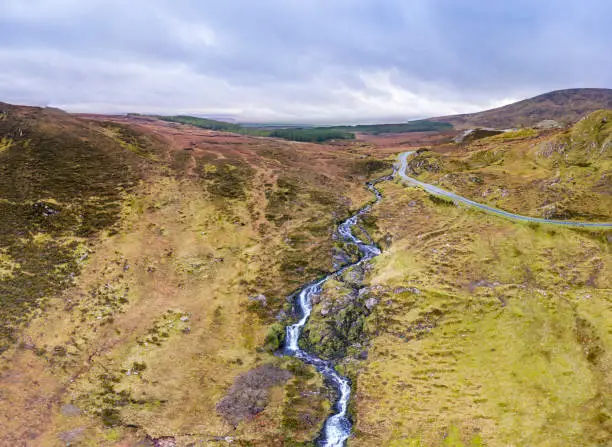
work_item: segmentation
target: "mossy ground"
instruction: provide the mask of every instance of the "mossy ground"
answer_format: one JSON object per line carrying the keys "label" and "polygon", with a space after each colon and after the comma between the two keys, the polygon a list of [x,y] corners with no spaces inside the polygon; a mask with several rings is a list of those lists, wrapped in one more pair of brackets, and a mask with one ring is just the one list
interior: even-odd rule
{"label": "mossy ground", "polygon": [[[173,436],[180,445],[218,445],[219,438],[231,437],[234,445],[282,446],[311,444],[329,410],[329,394],[319,375],[292,359],[273,356],[291,309],[285,297],[301,285],[334,268],[331,255],[341,247],[331,236],[338,222],[371,198],[362,183],[390,166],[364,156],[375,149],[354,144],[333,148],[224,134],[148,122],[144,124],[85,122],[53,110],[11,109],[0,118],[2,175],[0,283],[14,299],[2,303],[10,324],[5,325],[0,386],[0,418],[4,445],[65,445],[68,435],[81,445],[132,445],[145,436]],[[329,284],[315,307],[307,336],[314,350],[339,361],[339,368],[353,380],[354,446],[523,446],[608,445],[611,441],[612,253],[610,232],[517,224],[432,199],[420,190],[387,181],[380,185],[385,197],[362,223],[386,251],[363,269],[354,269]],[[602,116],[595,116],[566,131],[530,132],[478,141],[453,156],[423,153],[420,175],[466,195],[487,193],[483,200],[525,214],[538,214],[545,205],[555,205],[554,212],[584,218],[609,216],[609,128]],[[233,427],[216,409],[240,375],[266,364],[291,371],[291,380],[270,389],[263,411]]]}
{"label": "mossy ground", "polygon": [[111,228],[118,222],[123,198],[142,175],[144,167],[138,158],[122,150],[111,140],[92,129],[85,123],[58,112],[33,109],[14,109],[6,110],[0,125],[1,144],[0,157],[0,240],[5,272],[0,283],[3,317],[0,327],[0,353],[16,341],[18,327],[28,320],[44,300],[70,285],[80,270],[80,266],[87,254],[88,240]]}
{"label": "mossy ground", "polygon": [[[78,263],[78,270],[62,259],[37,267],[38,275],[49,275],[52,285],[60,273],[71,279],[59,288],[45,290],[44,301],[31,301],[32,311],[12,326],[12,336],[3,355],[0,414],[5,442],[12,446],[28,439],[35,445],[62,445],[61,439],[76,430],[75,438],[81,445],[113,445],[150,437],[173,436],[181,445],[231,436],[237,445],[307,445],[316,435],[329,410],[329,397],[319,375],[302,369],[284,386],[272,388],[268,405],[255,419],[242,421],[235,430],[216,410],[216,405],[225,395],[238,375],[270,361],[282,368],[296,370],[291,359],[279,359],[264,348],[267,333],[280,311],[288,307],[285,297],[298,286],[332,269],[332,233],[336,222],[369,198],[352,166],[358,155],[343,153],[331,154],[323,147],[240,137],[238,141],[217,143],[217,139],[234,138],[203,132],[188,152],[171,138],[196,138],[187,130],[152,139],[149,129],[83,121],[64,115],[48,119],[48,128],[38,129],[46,139],[56,127],[66,135],[50,158],[56,164],[38,179],[48,184],[31,200],[45,198],[43,211],[61,209],[60,213],[39,219],[45,224],[73,207],[81,217],[90,208],[77,208],[102,195],[109,201],[94,201],[92,215],[112,208],[103,225],[83,233],[82,219],[58,221],[52,232],[25,213],[17,225],[3,218],[9,238],[15,226],[36,226],[24,236],[41,254],[52,244],[70,244],[66,259]],[[91,179],[84,178],[89,166],[69,152],[77,150],[65,141],[82,141],[81,136],[105,143],[113,155],[111,161],[95,151],[98,172],[89,174],[97,186],[110,192],[87,194]],[[21,250],[3,250],[1,259],[2,285],[13,280],[27,263],[42,262],[16,238]],[[10,155],[13,177],[28,164],[16,158],[29,156],[38,159],[54,146],[45,139],[38,144],[12,146],[0,156]],[[80,408],[79,414],[63,414],[61,408],[70,403]],[[263,294],[266,302],[248,299]],[[55,120],[75,126],[63,129]],[[108,161],[108,171],[98,163]],[[14,295],[26,296],[20,288]],[[155,150],[144,144],[153,141]],[[52,193],[59,187],[66,193]],[[134,175],[121,180],[126,172]]]}
{"label": "mossy ground", "polygon": [[612,111],[600,111],[593,113],[569,129],[541,131],[533,129],[524,129],[482,139],[467,145],[445,148],[446,155],[429,151],[419,154],[410,164],[411,171],[421,180],[437,185],[477,201],[516,213],[537,217],[568,220],[585,220],[605,222],[612,220]]}
{"label": "mossy ground", "polygon": [[347,368],[357,376],[355,412],[356,416],[355,436],[350,445],[428,446],[451,445],[523,446],[606,445],[612,441],[612,424],[609,392],[612,375],[610,367],[611,329],[610,299],[612,288],[612,255],[608,234],[510,223],[475,211],[433,203],[423,191],[387,183],[384,187],[385,200],[374,210],[380,237],[388,232],[393,240],[391,248],[373,261],[374,269],[365,285],[382,287],[386,294],[366,321],[369,350],[367,361],[348,360]]}

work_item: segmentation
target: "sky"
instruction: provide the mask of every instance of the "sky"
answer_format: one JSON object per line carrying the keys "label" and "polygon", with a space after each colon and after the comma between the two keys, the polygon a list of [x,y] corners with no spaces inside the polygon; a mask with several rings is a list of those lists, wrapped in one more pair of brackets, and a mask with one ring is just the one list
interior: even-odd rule
{"label": "sky", "polygon": [[400,122],[419,118],[483,110],[556,89],[583,87],[612,87],[612,2],[606,0],[161,0],[0,0],[0,102],[58,107],[71,112],[114,113],[194,114],[252,122],[315,123],[319,124]]}

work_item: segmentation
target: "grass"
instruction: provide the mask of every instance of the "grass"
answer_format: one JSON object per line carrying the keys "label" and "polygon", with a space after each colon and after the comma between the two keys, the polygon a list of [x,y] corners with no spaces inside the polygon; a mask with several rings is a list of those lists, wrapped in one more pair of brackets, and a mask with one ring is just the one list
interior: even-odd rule
{"label": "grass", "polygon": [[428,120],[417,120],[404,123],[390,124],[366,125],[344,126],[336,126],[328,128],[344,131],[370,133],[375,135],[379,134],[390,133],[419,132],[436,131],[443,131],[452,130],[453,126],[447,123]]}
{"label": "grass", "polygon": [[502,143],[506,141],[512,140],[529,138],[538,136],[539,132],[535,129],[531,128],[522,128],[524,129],[513,130],[496,135],[480,141],[479,144],[483,144],[489,142]]}
{"label": "grass", "polygon": [[[112,124],[101,127],[62,116],[93,141],[104,142],[109,158],[84,146],[82,159],[77,145],[73,153],[56,153],[35,165],[43,168],[37,181],[45,181],[50,187],[31,190],[21,203],[11,196],[1,204],[19,210],[23,214],[4,213],[0,223],[10,229],[29,225],[33,230],[13,236],[14,249],[1,251],[2,287],[23,271],[37,271],[36,278],[23,273],[24,286],[44,285],[45,307],[32,300],[26,326],[16,323],[14,335],[3,355],[3,374],[9,377],[21,370],[20,381],[0,384],[2,422],[7,442],[17,443],[31,427],[30,420],[39,420],[35,434],[42,445],[54,445],[61,434],[83,427],[79,442],[85,445],[114,445],[118,442],[136,442],[146,436],[173,436],[195,442],[199,437],[232,436],[240,442],[258,445],[310,445],[329,410],[329,397],[319,375],[302,371],[285,385],[272,388],[266,408],[252,420],[241,422],[235,431],[217,412],[216,405],[227,393],[237,376],[268,362],[297,371],[288,359],[278,359],[266,347],[266,336],[286,305],[286,297],[300,284],[331,269],[332,227],[354,207],[370,197],[360,184],[352,183],[351,165],[358,155],[329,153],[309,145],[300,145],[300,153],[285,143],[246,139],[218,156],[218,144],[204,142],[187,156],[176,157],[169,147],[148,136],[134,140],[155,156],[144,156],[126,145],[135,144]],[[41,158],[53,148],[47,128],[40,143],[30,142],[30,149],[13,154],[14,146],[0,156]],[[103,223],[82,234],[85,208],[93,217],[105,210]],[[59,409],[69,403],[81,409],[79,416],[64,416]],[[53,251],[66,250],[60,259],[39,256]],[[267,296],[265,306],[248,298],[260,294]],[[63,138],[79,140],[68,131]],[[32,403],[48,399],[50,406]],[[68,163],[79,162],[83,172]],[[103,170],[97,163],[108,162]],[[121,182],[125,171],[131,175]]]}
{"label": "grass", "polygon": [[[272,355],[282,342],[284,324],[292,318],[286,297],[301,285],[333,269],[332,254],[342,247],[331,235],[336,224],[371,198],[360,182],[383,174],[389,164],[363,158],[357,148],[330,151],[327,147],[242,137],[189,133],[191,151],[173,132],[155,139],[146,128],[124,130],[117,122],[100,126],[47,111],[10,111],[0,124],[14,145],[0,154],[2,200],[0,282],[17,299],[3,303],[11,320],[11,337],[4,339],[0,410],[5,442],[17,445],[27,437],[42,445],[57,445],[59,437],[78,429],[81,445],[137,444],[145,435],[174,437],[182,444],[212,441],[230,435],[238,445],[311,445],[330,409],[330,396],[319,375],[295,360]],[[386,252],[361,269],[352,269],[330,283],[316,304],[306,332],[310,348],[339,361],[338,368],[352,379],[354,393],[350,411],[356,427],[351,446],[607,445],[611,440],[610,402],[612,329],[609,302],[612,273],[611,233],[515,223],[432,200],[423,192],[386,181],[380,187],[386,197],[363,222]],[[589,151],[588,167],[565,163],[554,144],[550,153],[544,143],[563,135],[557,130],[546,135],[469,147],[460,155],[421,154],[425,162],[415,167],[420,175],[513,206],[535,207],[543,197],[566,197],[565,209],[583,216],[602,213],[607,156]],[[292,373],[287,383],[270,386],[255,416],[233,425],[216,409],[240,376],[269,364]],[[603,145],[607,140],[607,126],[597,127],[597,119],[571,131],[578,151],[591,147],[577,137],[588,131]],[[76,415],[62,414],[61,407],[70,403],[82,410]],[[549,183],[554,168],[563,173],[561,182]],[[504,188],[516,191],[516,203],[503,194]],[[572,181],[589,180],[573,188]]]}
{"label": "grass", "polygon": [[[190,125],[206,129],[244,134],[248,135],[272,137],[280,138],[293,141],[308,142],[316,142],[320,143],[337,139],[355,139],[354,134],[335,129],[323,128],[282,128],[270,130],[263,128],[246,127],[236,124],[196,117],[186,116],[150,116],[153,118],[171,122]],[[137,116],[137,114],[131,114]]]}
{"label": "grass", "polygon": [[[231,123],[220,121],[196,117],[179,115],[177,116],[153,116],[153,117],[161,120],[183,124],[187,124],[206,129],[232,132],[236,132],[240,130],[241,126]],[[138,114],[134,114],[132,115],[138,116]]]}
{"label": "grass", "polygon": [[103,133],[111,138],[115,141],[123,148],[146,159],[157,160],[159,154],[157,154],[155,140],[151,137],[135,130],[127,125],[119,124],[110,122],[106,122],[102,124]]}
{"label": "grass", "polygon": [[569,129],[540,132],[532,129],[522,129],[479,140],[462,149],[443,155],[430,151],[418,154],[410,164],[410,171],[422,181],[435,184],[476,201],[512,212],[537,217],[562,220],[584,220],[604,222],[611,220],[612,203],[609,178],[612,174],[611,129],[612,111],[599,111],[592,114]]}
{"label": "grass", "polygon": [[69,286],[80,270],[80,258],[88,239],[110,229],[118,222],[123,194],[131,188],[139,178],[140,167],[137,160],[125,154],[117,145],[78,122],[65,117],[50,117],[40,113],[35,118],[21,115],[16,111],[8,113],[0,123],[0,133],[4,134],[1,141],[0,166],[0,240],[3,247],[2,258],[3,279],[0,283],[5,318],[0,326],[0,353],[15,342],[19,326],[28,320],[44,300]]}
{"label": "grass", "polygon": [[10,138],[6,137],[2,137],[2,139],[0,139],[0,153],[4,152],[10,149],[13,144],[13,140]]}
{"label": "grass", "polygon": [[375,211],[379,234],[393,233],[392,248],[374,261],[375,268],[365,285],[380,287],[381,303],[366,321],[368,331],[361,343],[369,347],[368,360],[351,369],[358,373],[355,409],[357,417],[355,445],[492,445],[602,445],[611,441],[609,410],[606,395],[612,372],[603,359],[609,357],[610,339],[609,309],[604,311],[609,293],[612,262],[608,241],[568,229],[535,227],[507,222],[463,209],[446,207],[430,202],[422,192],[386,184],[386,198]]}
{"label": "grass", "polygon": [[246,163],[238,161],[224,162],[207,163],[200,167],[200,175],[206,189],[211,196],[212,200],[222,201],[226,199],[246,200],[246,192],[249,187],[249,183],[253,174],[253,170]]}

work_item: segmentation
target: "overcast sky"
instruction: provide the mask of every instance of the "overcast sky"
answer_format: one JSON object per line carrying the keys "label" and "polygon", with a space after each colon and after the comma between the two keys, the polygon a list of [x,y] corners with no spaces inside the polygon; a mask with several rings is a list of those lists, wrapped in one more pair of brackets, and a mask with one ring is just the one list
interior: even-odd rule
{"label": "overcast sky", "polygon": [[164,0],[0,0],[0,101],[21,104],[56,106],[74,112],[127,113],[184,113],[232,117],[244,121],[316,123],[404,121],[415,118],[481,110],[551,90],[575,87],[612,87],[612,0]]}

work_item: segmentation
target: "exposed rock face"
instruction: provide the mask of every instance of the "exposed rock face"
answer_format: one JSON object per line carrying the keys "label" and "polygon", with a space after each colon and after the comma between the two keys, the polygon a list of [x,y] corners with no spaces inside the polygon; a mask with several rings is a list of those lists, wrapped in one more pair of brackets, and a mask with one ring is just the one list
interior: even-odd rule
{"label": "exposed rock face", "polygon": [[411,174],[418,175],[425,171],[430,172],[436,173],[441,171],[441,166],[440,162],[437,158],[433,157],[428,157],[419,155],[412,159],[408,164],[408,168]]}
{"label": "exposed rock face", "polygon": [[374,308],[378,303],[378,299],[377,299],[373,297],[367,299],[364,304],[368,311],[372,311]]}
{"label": "exposed rock face", "polygon": [[562,124],[555,120],[550,119],[546,119],[541,121],[534,125],[535,128],[540,129],[547,129],[562,128],[563,126]]}
{"label": "exposed rock face", "polygon": [[262,306],[265,307],[267,304],[267,299],[265,295],[261,294],[258,295],[249,297],[249,301],[258,303]]}
{"label": "exposed rock face", "polygon": [[67,445],[74,445],[71,444],[79,440],[85,431],[85,427],[80,427],[75,429],[63,432],[61,432],[57,437]]}
{"label": "exposed rock face", "polygon": [[176,447],[176,441],[174,437],[164,437],[153,440],[153,446],[156,447]]}
{"label": "exposed rock face", "polygon": [[469,129],[465,131],[454,139],[454,143],[460,144],[465,143],[484,138],[491,136],[497,135],[506,132],[503,130],[488,128],[475,128],[473,129]]}
{"label": "exposed rock face", "polygon": [[393,290],[394,295],[395,294],[400,294],[405,292],[409,292],[417,295],[421,293],[420,289],[419,289],[415,287],[398,287]]}
{"label": "exposed rock face", "polygon": [[338,279],[339,284],[323,292],[318,299],[317,303],[320,307],[312,314],[311,319],[304,332],[306,336],[303,341],[308,344],[308,349],[315,352],[324,359],[333,360],[340,360],[347,356],[359,358],[363,342],[367,338],[366,331],[366,320],[376,309],[387,290],[379,286],[367,287],[361,286],[370,267],[367,263],[355,267],[347,271]]}
{"label": "exposed rock face", "polygon": [[357,357],[360,360],[367,360],[368,356],[368,351],[366,350],[364,350],[360,352]]}
{"label": "exposed rock face", "polygon": [[338,269],[342,266],[347,264],[351,262],[351,258],[344,250],[337,248],[339,247],[334,247],[332,253],[332,257],[333,265],[334,269]]}

